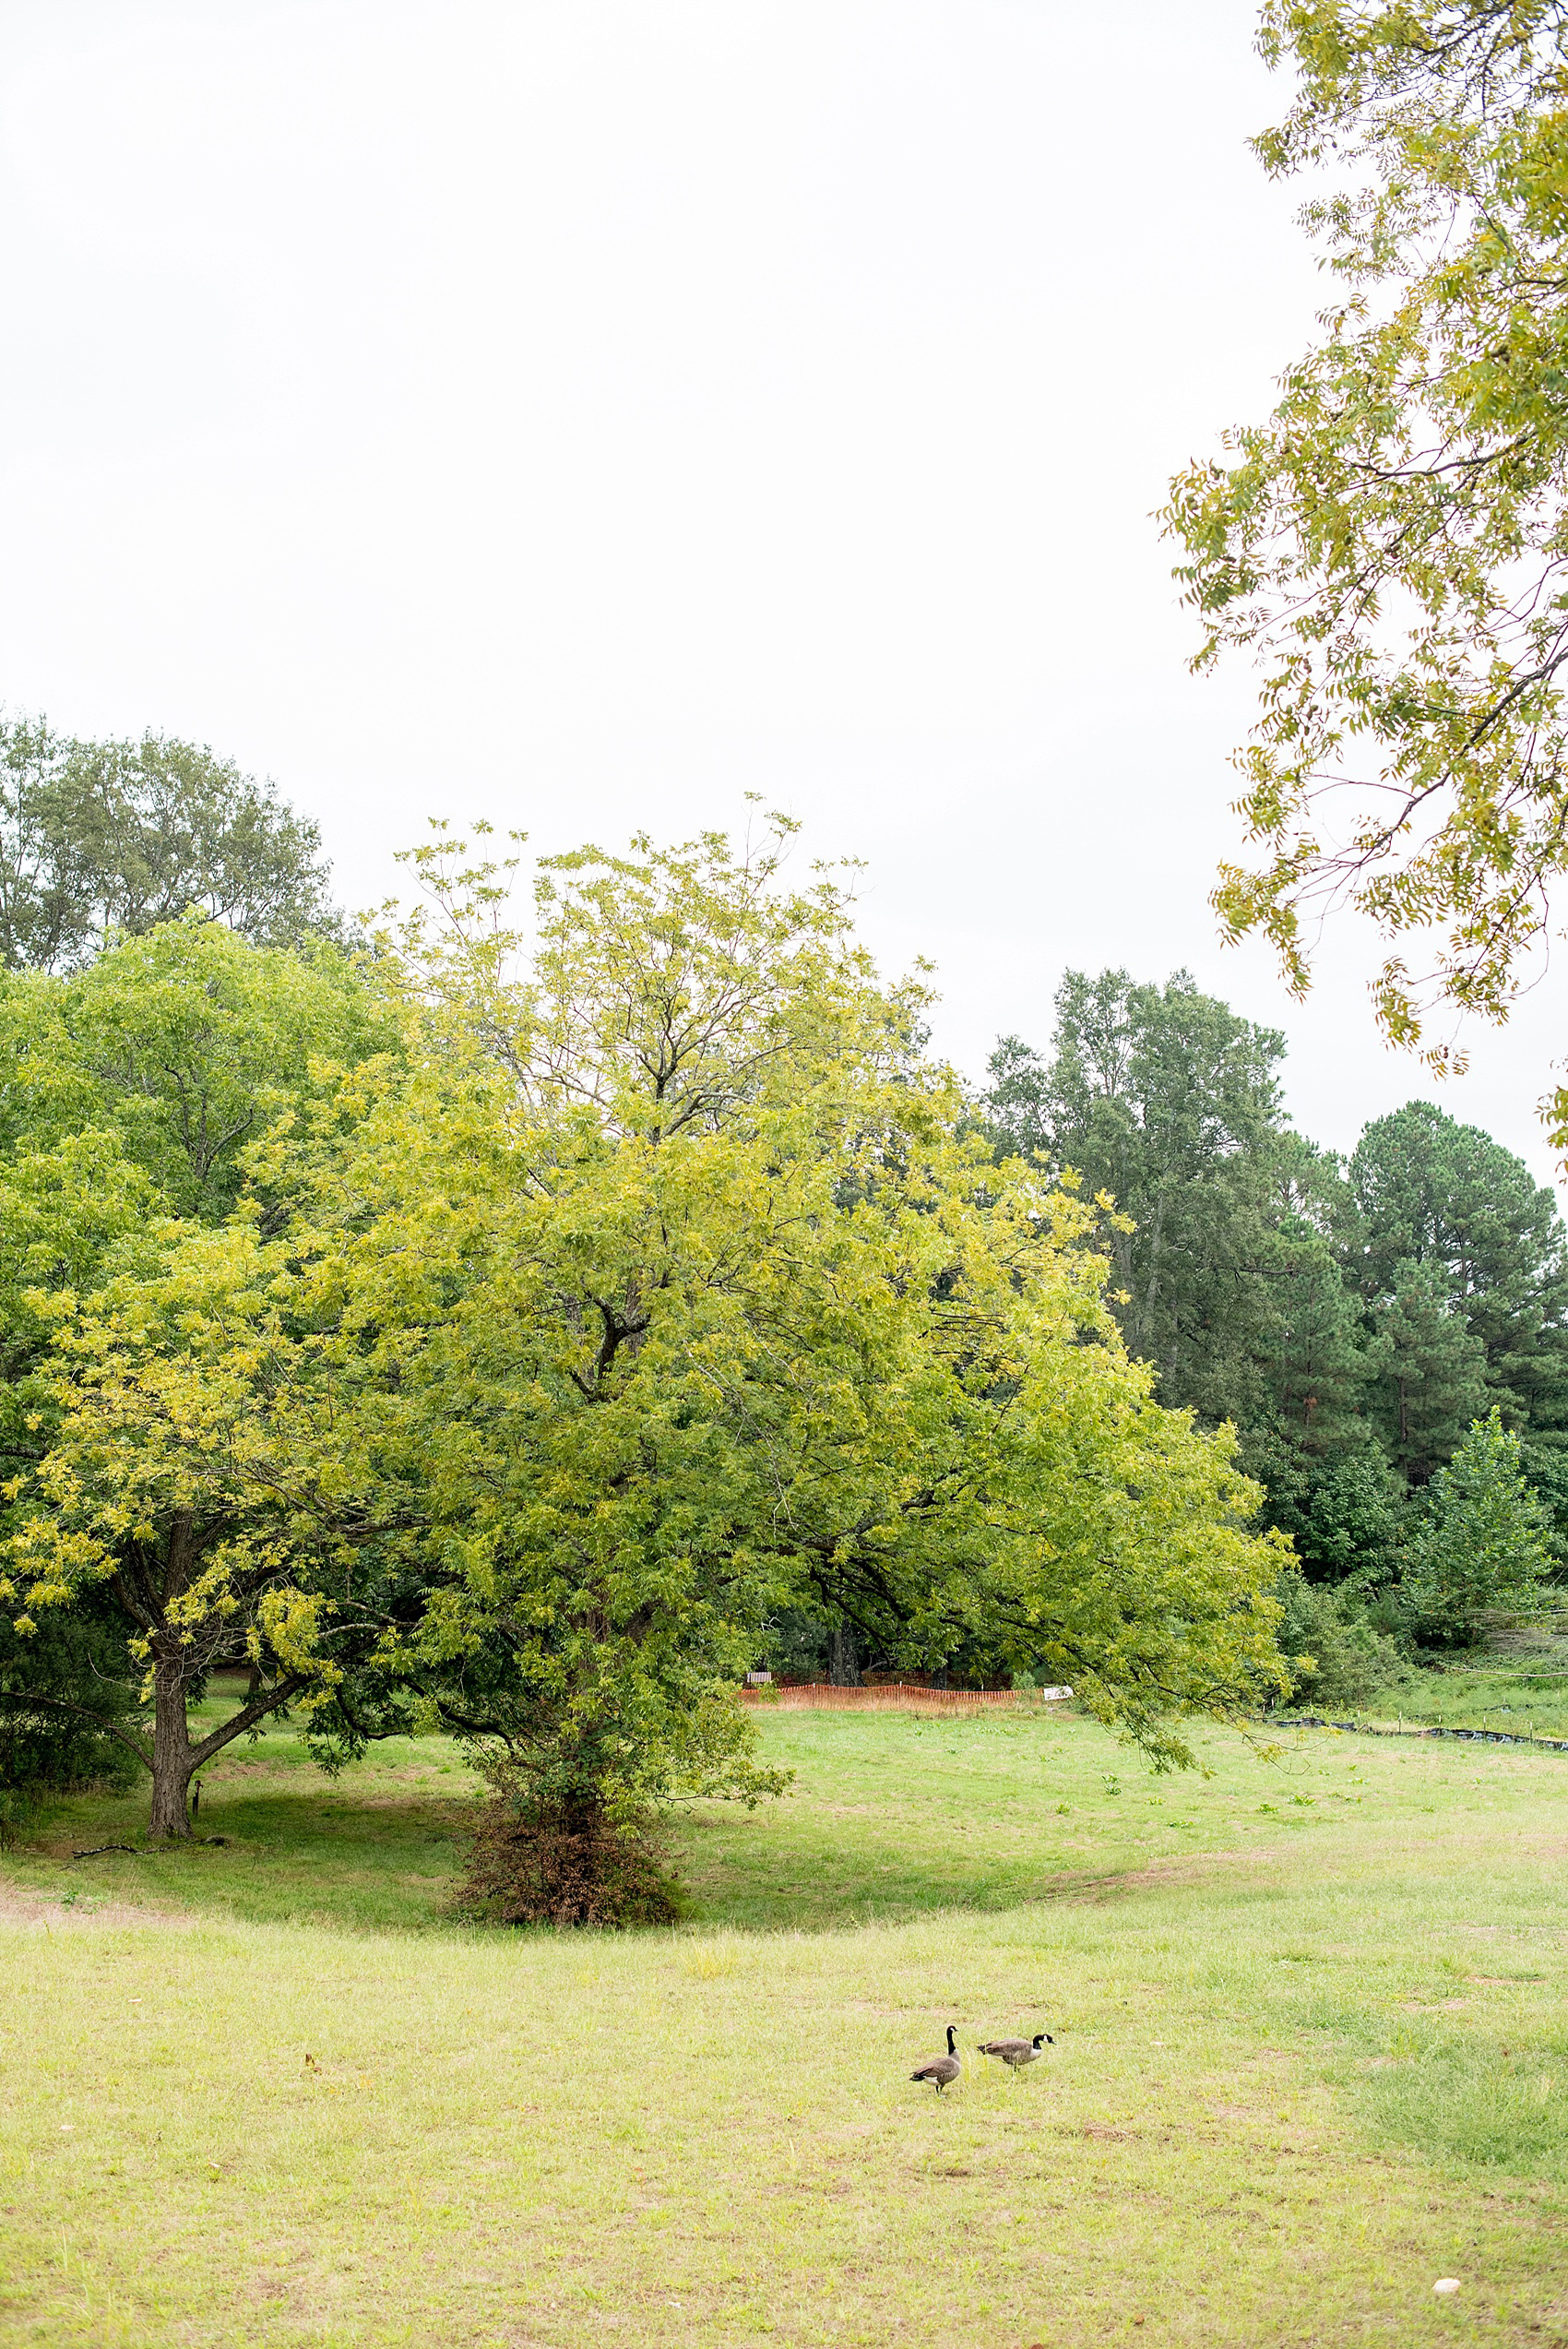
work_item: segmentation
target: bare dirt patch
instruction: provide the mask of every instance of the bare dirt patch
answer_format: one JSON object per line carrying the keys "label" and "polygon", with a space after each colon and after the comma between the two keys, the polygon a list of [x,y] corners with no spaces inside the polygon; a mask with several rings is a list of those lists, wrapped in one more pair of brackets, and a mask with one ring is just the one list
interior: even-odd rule
{"label": "bare dirt patch", "polygon": [[147,1905],[135,1905],[88,1892],[65,1905],[55,1893],[34,1892],[13,1885],[0,1884],[0,1926],[30,1926],[52,1933],[75,1929],[138,1926],[157,1926],[162,1929],[189,1929],[198,1919],[182,1912]]}

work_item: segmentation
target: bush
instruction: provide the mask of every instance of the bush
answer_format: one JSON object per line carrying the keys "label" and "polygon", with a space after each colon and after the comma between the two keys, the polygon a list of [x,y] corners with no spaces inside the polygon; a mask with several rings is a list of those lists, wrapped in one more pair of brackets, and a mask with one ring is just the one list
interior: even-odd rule
{"label": "bush", "polygon": [[69,1615],[44,1611],[34,1632],[17,1633],[9,1609],[0,1604],[0,1789],[68,1791],[89,1783],[123,1788],[133,1781],[139,1768],[131,1751],[109,1732],[107,1723],[131,1724],[138,1710],[123,1634],[116,1635],[91,1608]]}
{"label": "bush", "polygon": [[1297,1554],[1310,1571],[1324,1579],[1358,1575],[1365,1581],[1390,1572],[1396,1554],[1404,1508],[1403,1489],[1382,1459],[1366,1452],[1315,1463],[1255,1443],[1256,1472],[1268,1487],[1270,1520],[1290,1535]]}
{"label": "bush", "polygon": [[1526,1435],[1522,1438],[1521,1466],[1526,1480],[1549,1514],[1551,1522],[1548,1543],[1560,1568],[1568,1562],[1568,1449],[1558,1443]]}
{"label": "bush", "polygon": [[39,1789],[34,1785],[18,1789],[0,1785],[0,1855],[15,1849],[36,1830],[41,1821],[43,1808]]}
{"label": "bush", "polygon": [[671,1924],[681,1913],[678,1889],[670,1874],[667,1830],[651,1805],[612,1806],[592,1789],[574,1794],[543,1789],[535,1771],[508,1756],[482,1755],[475,1763],[490,1787],[457,1894],[457,1906],[510,1924],[546,1923],[558,1926],[616,1926]]}
{"label": "bush", "polygon": [[[1296,1683],[1292,1702],[1351,1708],[1372,1702],[1409,1677],[1410,1664],[1396,1640],[1366,1618],[1352,1594],[1309,1582],[1294,1569],[1282,1576],[1277,1592],[1285,1609],[1277,1641],[1291,1663]],[[1304,1654],[1312,1659],[1310,1670],[1298,1666],[1295,1660]]]}

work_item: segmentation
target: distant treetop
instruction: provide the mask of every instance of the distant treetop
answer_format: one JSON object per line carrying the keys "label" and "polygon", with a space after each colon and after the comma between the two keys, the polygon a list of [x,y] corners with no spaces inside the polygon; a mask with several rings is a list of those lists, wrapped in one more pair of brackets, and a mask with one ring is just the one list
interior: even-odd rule
{"label": "distant treetop", "polygon": [[81,741],[54,734],[43,720],[0,719],[0,966],[65,973],[89,962],[116,936],[140,935],[196,907],[256,946],[294,946],[312,936],[345,937],[348,925],[331,900],[318,828],[282,803],[270,782],[259,782],[208,748],[148,732],[138,740]]}

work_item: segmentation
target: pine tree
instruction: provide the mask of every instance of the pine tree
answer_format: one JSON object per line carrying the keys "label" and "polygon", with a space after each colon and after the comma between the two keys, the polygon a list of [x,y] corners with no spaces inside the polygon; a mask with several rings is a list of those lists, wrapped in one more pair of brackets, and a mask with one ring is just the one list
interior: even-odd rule
{"label": "pine tree", "polygon": [[1494,1408],[1486,1419],[1475,1421],[1449,1464],[1432,1478],[1426,1508],[1408,1550],[1402,1593],[1408,1618],[1423,1637],[1444,1643],[1470,1644],[1491,1617],[1538,1617],[1551,1607],[1549,1513],[1525,1481],[1520,1441]]}
{"label": "pine tree", "polygon": [[1414,1102],[1367,1127],[1348,1166],[1360,1228],[1346,1253],[1347,1272],[1370,1304],[1390,1294],[1397,1266],[1407,1261],[1438,1268],[1446,1301],[1485,1349],[1487,1377],[1505,1413],[1535,1449],[1568,1448],[1568,1239],[1551,1190],[1537,1185],[1525,1163],[1479,1128],[1460,1124],[1431,1103]]}
{"label": "pine tree", "polygon": [[1051,1056],[1048,1061],[1016,1036],[1002,1038],[989,1066],[992,1083],[981,1104],[1000,1146],[1078,1174],[1086,1198],[1107,1193],[1134,1228],[1108,1220],[1099,1236],[1112,1261],[1118,1317],[1130,1349],[1157,1368],[1162,1401],[1194,1407],[1205,1421],[1254,1421],[1268,1404],[1263,1362],[1274,1342],[1276,1307],[1272,1293],[1275,1151],[1286,1138],[1276,1068],[1285,1048],[1282,1036],[1245,1021],[1179,971],[1164,987],[1135,984],[1124,970],[1099,973],[1067,972],[1058,992]]}
{"label": "pine tree", "polygon": [[1277,1234],[1271,1286],[1277,1316],[1263,1363],[1279,1429],[1300,1450],[1319,1458],[1360,1443],[1359,1417],[1367,1384],[1377,1365],[1377,1356],[1369,1349],[1359,1301],[1348,1288],[1326,1239],[1297,1222]]}
{"label": "pine tree", "polygon": [[1488,1407],[1484,1349],[1452,1308],[1440,1267],[1407,1261],[1394,1268],[1392,1293],[1375,1314],[1381,1342],[1380,1374],[1373,1390],[1373,1410],[1388,1457],[1411,1485],[1423,1485],[1460,1443],[1467,1426]]}

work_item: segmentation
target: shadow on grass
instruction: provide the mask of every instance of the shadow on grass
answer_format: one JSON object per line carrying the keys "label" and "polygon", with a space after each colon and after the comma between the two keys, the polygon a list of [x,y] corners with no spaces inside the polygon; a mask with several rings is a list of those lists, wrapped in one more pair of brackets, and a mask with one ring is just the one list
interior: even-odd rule
{"label": "shadow on grass", "polygon": [[[210,1910],[255,1922],[299,1922],[353,1930],[421,1930],[445,1921],[472,1804],[468,1798],[416,1793],[368,1801],[331,1785],[302,1786],[297,1782],[219,1795],[202,1804],[197,1833],[223,1837],[223,1842],[155,1846],[145,1843],[145,1797],[74,1797],[47,1805],[33,1836],[6,1857],[6,1874],[20,1884],[74,1893],[78,1901],[101,1895]],[[73,1850],[107,1842],[137,1845],[137,1856],[113,1853],[74,1861]]]}
{"label": "shadow on grass", "polygon": [[[97,1897],[206,1910],[251,1921],[306,1924],[352,1931],[424,1931],[457,1924],[450,1901],[465,1855],[472,1795],[305,1782],[295,1771],[208,1793],[196,1823],[222,1842],[153,1846],[145,1842],[146,1795],[60,1798],[46,1806],[33,1832],[0,1864],[16,1883],[82,1901]],[[1103,1896],[1146,1876],[1146,1866],[1063,1866],[1040,1856],[1001,1854],[982,1838],[967,1852],[956,1839],[924,1850],[898,1819],[826,1820],[810,1806],[783,1804],[755,1812],[700,1810],[678,1822],[677,1860],[689,1925],[754,1931],[833,1931],[869,1922],[900,1922],[944,1910],[1001,1911],[1032,1900]],[[112,1852],[74,1861],[73,1850],[118,1842],[137,1846],[136,1856]]]}
{"label": "shadow on grass", "polygon": [[[1281,1850],[1311,1842],[1331,1873],[1334,1848],[1462,1807],[1489,1838],[1512,1810],[1534,1818],[1543,1795],[1568,1792],[1558,1768],[1508,1759],[1483,1771],[1467,1750],[1349,1741],[1302,1732],[1275,1759],[1227,1732],[1206,1736],[1204,1771],[1180,1783],[1156,1779],[1107,1732],[1081,1721],[999,1720],[953,1726],[895,1714],[861,1717],[799,1712],[766,1725],[766,1751],[796,1771],[790,1794],[754,1811],[713,1800],[683,1806],[675,1820],[677,1861],[693,1927],[814,1933],[956,1911],[995,1913],[1030,1902],[1107,1900],[1146,1886],[1190,1881],[1224,1854],[1226,1869],[1270,1880]],[[441,1738],[390,1742],[330,1782],[317,1774],[299,1739],[281,1728],[208,1772],[198,1827],[228,1842],[72,1862],[72,1847],[144,1840],[146,1781],[126,1795],[56,1802],[3,1869],[36,1890],[167,1902],[261,1921],[296,1921],[367,1931],[425,1931],[447,1926],[478,1787],[458,1749]]]}
{"label": "shadow on grass", "polygon": [[[48,1804],[33,1834],[3,1862],[6,1876],[34,1889],[206,1909],[255,1922],[291,1922],[363,1931],[418,1931],[455,1923],[449,1902],[464,1856],[473,1799],[419,1792],[368,1799],[338,1786],[312,1788],[294,1781],[204,1801],[196,1827],[225,1841],[159,1847],[145,1843],[145,1802],[139,1798],[76,1797]],[[1140,1870],[1050,1871],[1026,1860],[1004,1866],[988,1853],[910,1854],[898,1835],[881,1836],[868,1821],[851,1837],[837,1835],[808,1817],[782,1821],[742,1812],[719,1824],[700,1816],[682,1822],[677,1850],[689,1924],[757,1931],[823,1931],[954,1909],[994,1912],[1034,1899],[1108,1891]],[[72,1850],[109,1842],[132,1842],[137,1851],[73,1861]]]}

